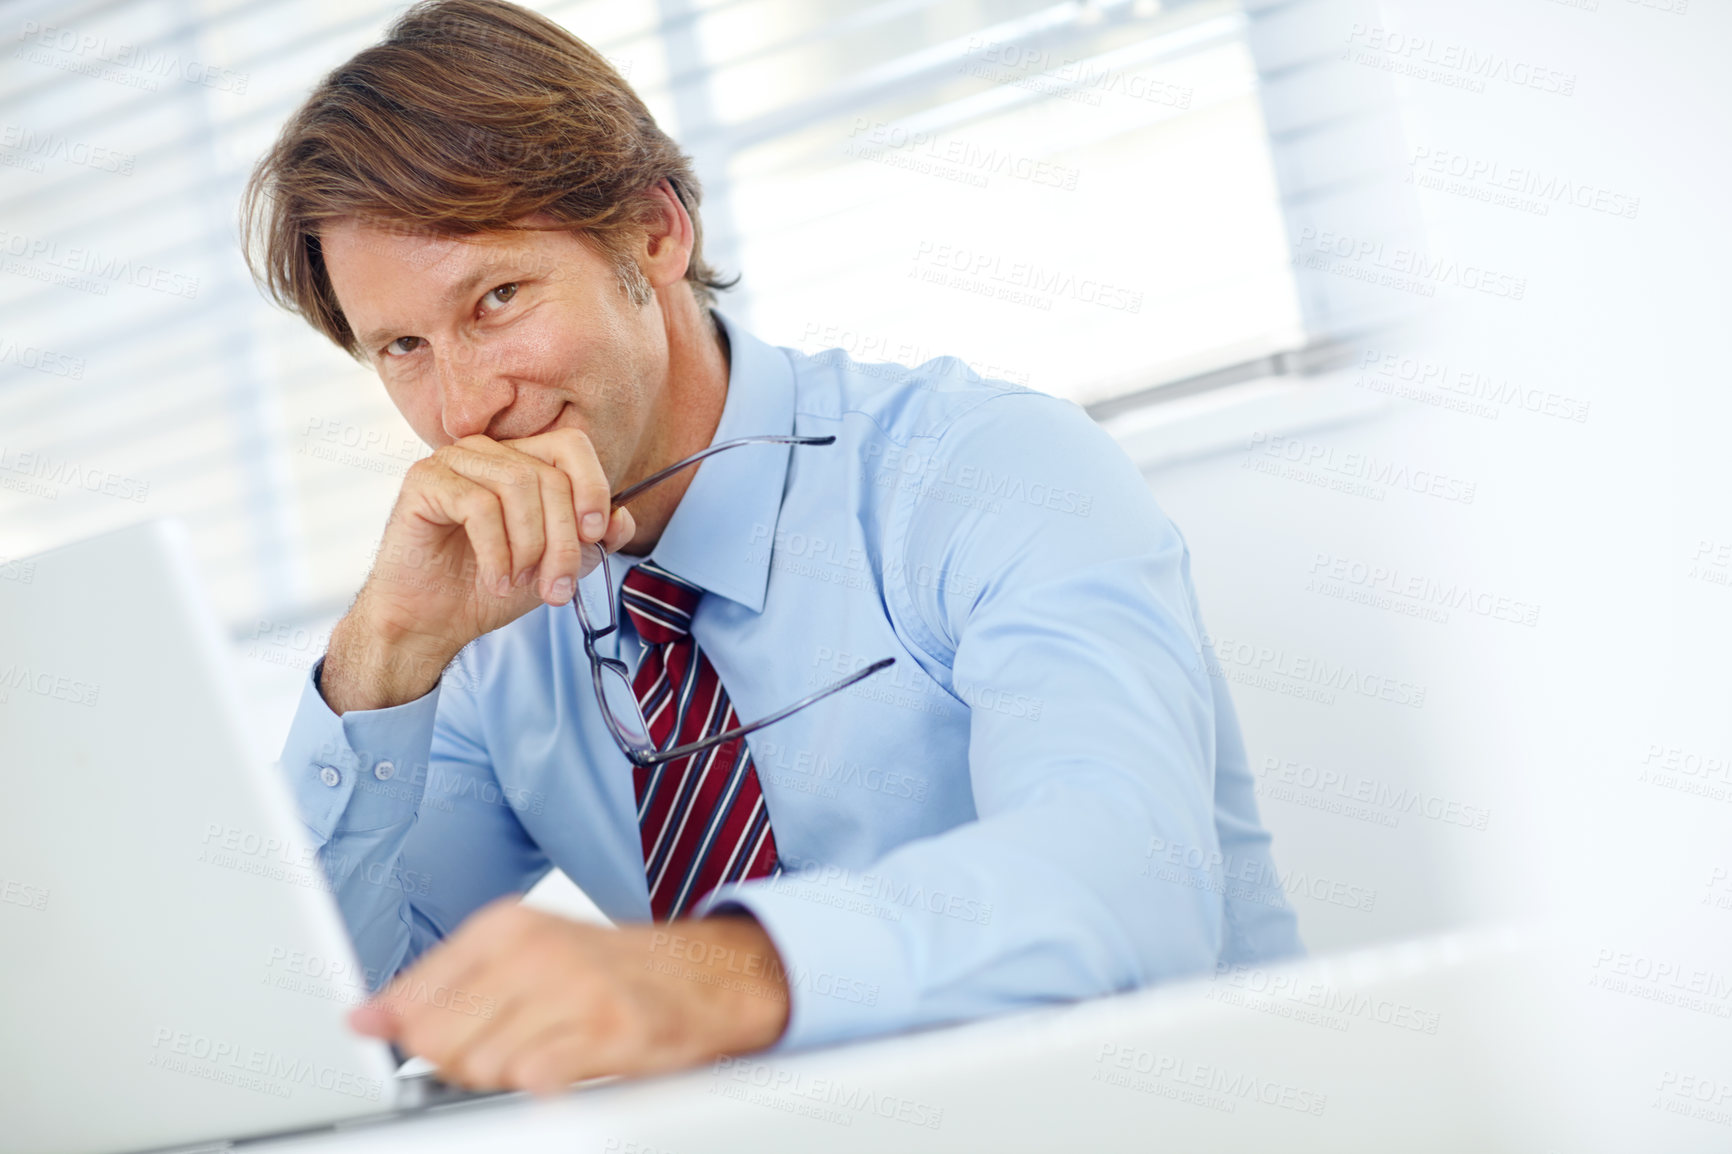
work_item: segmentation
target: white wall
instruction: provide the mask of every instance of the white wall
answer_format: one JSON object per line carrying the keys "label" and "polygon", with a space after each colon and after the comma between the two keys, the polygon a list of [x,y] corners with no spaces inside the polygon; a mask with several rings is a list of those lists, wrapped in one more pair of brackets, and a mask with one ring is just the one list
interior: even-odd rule
{"label": "white wall", "polygon": [[[1429,293],[1398,286],[1418,319],[1404,335],[1366,338],[1360,352],[1395,353],[1394,372],[1374,353],[1335,384],[1342,395],[1408,391],[1385,412],[1323,429],[1249,410],[1218,453],[1165,464],[1175,433],[1151,456],[1150,485],[1191,541],[1205,615],[1214,634],[1288,654],[1346,661],[1427,687],[1423,709],[1341,696],[1331,706],[1235,684],[1254,764],[1273,756],[1491,810],[1485,831],[1409,815],[1392,828],[1267,797],[1280,867],[1378,889],[1372,913],[1301,899],[1305,935],[1316,949],[1531,910],[1585,918],[1590,947],[1575,981],[1595,978],[1601,952],[1661,961],[1717,990],[1732,972],[1732,902],[1722,900],[1732,859],[1732,676],[1732,489],[1726,469],[1729,237],[1723,205],[1732,170],[1723,141],[1732,94],[1721,57],[1732,40],[1732,5],[1652,0],[1413,2],[1382,3],[1377,37],[1345,26],[1332,31],[1348,68],[1435,62],[1394,80],[1423,230],[1372,252],[1346,250],[1321,276],[1380,274],[1416,258],[1493,270],[1522,284],[1520,299],[1434,278]],[[1318,557],[1339,558],[1539,606],[1531,628],[1456,609],[1444,623],[1393,611],[1404,599],[1380,587],[1381,606],[1350,602],[1312,588]],[[1474,484],[1471,503],[1390,486],[1378,500],[1255,470],[1272,441],[1251,444],[1254,433],[1291,435],[1338,467],[1311,471],[1340,478],[1352,452]],[[1465,54],[1501,60],[1479,91],[1458,84]],[[1480,170],[1471,179],[1424,183],[1438,155]],[[1568,77],[1568,93],[1516,78]],[[1393,33],[1422,46],[1412,53],[1388,50]]]}
{"label": "white wall", "polygon": [[[1235,445],[1201,458],[1149,469],[1150,487],[1189,541],[1204,618],[1242,722],[1265,821],[1274,834],[1276,859],[1310,947],[1319,952],[1456,925],[1509,911],[1520,899],[1503,880],[1522,873],[1537,812],[1520,744],[1473,719],[1503,718],[1522,695],[1520,669],[1543,643],[1547,607],[1538,589],[1480,559],[1484,468],[1424,443],[1424,413],[1385,408],[1325,426],[1247,418]],[[1518,601],[1504,609],[1512,617],[1537,604],[1540,625],[1528,626],[1389,592],[1414,580]],[[1354,374],[1328,388],[1353,390]]]}

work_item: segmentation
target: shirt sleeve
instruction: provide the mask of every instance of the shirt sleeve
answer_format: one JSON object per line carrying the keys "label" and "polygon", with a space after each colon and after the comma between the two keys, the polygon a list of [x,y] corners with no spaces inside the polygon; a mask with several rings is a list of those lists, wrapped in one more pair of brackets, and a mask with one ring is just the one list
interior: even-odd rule
{"label": "shirt sleeve", "polygon": [[893,849],[863,873],[828,867],[718,889],[700,908],[743,907],[763,924],[788,969],[792,1015],[780,1047],[801,1047],[1111,992],[1209,970],[1252,945],[1273,958],[1300,948],[1279,886],[1256,888],[1257,909],[1228,917],[1231,871],[1273,874],[1230,704],[1210,673],[1183,538],[1156,505],[1145,480],[1114,441],[1074,404],[1033,393],[1008,393],[983,403],[923,446],[925,481],[898,514],[906,532],[888,541],[885,555],[932,579],[884,582],[891,614],[928,672],[970,709],[968,766],[978,819]]}
{"label": "shirt sleeve", "polygon": [[448,672],[443,682],[419,699],[390,708],[334,714],[319,690],[322,659],[310,672],[279,764],[331,885],[370,990],[377,990],[486,902],[504,894],[525,890],[549,870],[548,860],[517,819],[512,798],[495,779],[472,696],[453,683],[463,675]]}

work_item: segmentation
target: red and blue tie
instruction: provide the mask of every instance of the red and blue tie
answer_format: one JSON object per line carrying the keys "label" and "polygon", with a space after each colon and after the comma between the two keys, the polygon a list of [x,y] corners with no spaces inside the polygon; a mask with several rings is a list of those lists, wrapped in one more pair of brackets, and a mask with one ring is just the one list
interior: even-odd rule
{"label": "red and blue tie", "polygon": [[[719,885],[779,873],[776,843],[749,748],[741,737],[676,760],[634,769],[640,831],[653,916],[658,923],[679,916]],[[697,741],[740,725],[716,671],[690,634],[691,619],[704,590],[647,560],[631,569],[622,581],[622,604],[646,647],[633,684],[653,744],[662,749]]]}

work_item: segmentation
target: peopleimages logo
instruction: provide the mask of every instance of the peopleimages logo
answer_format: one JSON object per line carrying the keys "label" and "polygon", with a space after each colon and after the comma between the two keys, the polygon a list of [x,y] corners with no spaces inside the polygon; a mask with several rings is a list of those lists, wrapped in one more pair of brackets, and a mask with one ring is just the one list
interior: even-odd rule
{"label": "peopleimages logo", "polygon": [[1295,869],[1284,874],[1270,861],[1184,843],[1173,843],[1151,835],[1139,875],[1172,884],[1274,907],[1284,906],[1284,896],[1301,895],[1320,902],[1366,913],[1373,912],[1379,890]]}
{"label": "peopleimages logo", "polygon": [[7,703],[13,693],[19,692],[90,707],[97,706],[101,686],[25,663],[9,662],[0,666],[0,704]]}
{"label": "peopleimages logo", "polygon": [[1457,367],[1432,357],[1368,348],[1361,355],[1359,367],[1366,371],[1356,382],[1357,386],[1435,404],[1440,397],[1449,408],[1494,420],[1504,411],[1520,410],[1531,414],[1579,423],[1586,422],[1591,405],[1589,401],[1543,389],[1521,385],[1506,376],[1471,367]]}
{"label": "peopleimages logo", "polygon": [[[91,57],[86,64],[65,70],[95,74],[92,70],[107,65],[134,71],[154,82],[140,86],[155,90],[154,78],[171,78],[239,95],[246,93],[250,76],[146,45],[130,43],[25,19],[17,40],[44,49],[51,49],[70,57]],[[55,67],[61,66],[37,53],[32,62]]]}
{"label": "peopleimages logo", "polygon": [[1176,1095],[1161,1092],[1163,1086],[1203,1095],[1195,1104],[1234,1113],[1241,1102],[1252,1102],[1314,1116],[1324,1113],[1328,1095],[1292,1084],[1140,1047],[1107,1042],[1101,1043],[1091,1080],[1168,1097]]}
{"label": "peopleimages logo", "polygon": [[132,175],[137,155],[69,138],[59,133],[38,131],[16,123],[0,124],[0,149],[38,161],[50,159],[127,176]]}
{"label": "peopleimages logo", "polygon": [[845,151],[850,157],[878,162],[978,187],[986,187],[993,175],[1069,191],[1075,189],[1080,175],[1079,169],[996,146],[988,148],[970,141],[856,116]]}
{"label": "peopleimages logo", "polygon": [[1354,22],[1347,38],[1351,48],[1343,55],[1379,69],[1481,93],[1492,80],[1563,97],[1573,96],[1577,75],[1462,43],[1442,42],[1431,36]]}
{"label": "peopleimages logo", "polygon": [[155,1030],[148,1065],[155,1068],[239,1086],[286,1098],[292,1096],[295,1086],[310,1087],[372,1101],[383,1098],[383,1081],[305,1059],[297,1059],[269,1050],[159,1025]]}
{"label": "peopleimages logo", "polygon": [[992,513],[1001,513],[1007,503],[1014,507],[1019,504],[1082,517],[1090,516],[1093,495],[1018,472],[1001,472],[973,463],[961,463],[915,449],[873,441],[866,444],[864,464],[876,485],[917,491],[922,498],[971,505]]}
{"label": "peopleimages logo", "polygon": [[10,362],[26,369],[77,380],[83,378],[86,362],[84,358],[47,350],[35,345],[22,344],[15,339],[0,337],[0,362]]}
{"label": "peopleimages logo", "polygon": [[1140,313],[1144,293],[1025,260],[1007,260],[1001,255],[961,246],[924,240],[918,242],[910,274],[930,283],[948,284],[1016,303],[1026,303],[1050,310],[1053,299],[1064,298],[1117,311]]}
{"label": "peopleimages logo", "polygon": [[[134,286],[188,299],[198,298],[200,279],[173,270],[104,253],[85,246],[64,246],[58,241],[0,229],[0,254],[21,259],[74,276],[91,277],[95,280],[72,285],[86,292],[92,286],[106,292],[105,282],[124,282]],[[30,276],[31,265],[9,266],[7,270]]]}
{"label": "peopleimages logo", "polygon": [[1259,431],[1252,432],[1247,446],[1248,460],[1255,460],[1258,456],[1301,467],[1296,479],[1304,479],[1305,470],[1316,470],[1343,484],[1331,486],[1358,495],[1368,495],[1380,500],[1384,488],[1401,489],[1449,501],[1472,504],[1478,487],[1475,482],[1430,469],[1416,468],[1369,453],[1343,450],[1301,437]]}
{"label": "peopleimages logo", "polygon": [[[1257,772],[1257,790],[1260,797],[1267,795],[1320,809],[1334,809],[1330,803],[1359,804],[1375,822],[1395,829],[1402,815],[1411,814],[1452,825],[1484,831],[1489,821],[1489,809],[1430,794],[1410,785],[1397,785],[1341,770],[1327,768],[1320,770],[1312,764],[1266,756]],[[1345,816],[1363,816],[1350,808]]]}
{"label": "peopleimages logo", "polygon": [[1439,1012],[1375,994],[1340,988],[1320,979],[1279,970],[1219,964],[1206,998],[1250,1010],[1291,1018],[1336,1030],[1348,1030],[1353,1018],[1410,1032],[1436,1035],[1440,1020]]}
{"label": "peopleimages logo", "polygon": [[1526,277],[1451,258],[1436,258],[1411,247],[1390,245],[1380,240],[1305,226],[1295,242],[1295,263],[1307,268],[1428,296],[1434,295],[1437,284],[1461,288],[1512,301],[1523,301],[1527,285]]}
{"label": "peopleimages logo", "polygon": [[[1561,204],[1616,217],[1635,219],[1640,208],[1640,198],[1526,166],[1508,165],[1502,161],[1424,145],[1416,146],[1409,160],[1409,178],[1423,187],[1475,196],[1465,189],[1479,188],[1485,193],[1509,194],[1508,206],[1548,216],[1551,205]],[[1447,180],[1459,181],[1463,189],[1441,182]]]}
{"label": "peopleimages logo", "polygon": [[784,855],[782,859],[786,871],[766,883],[772,888],[802,896],[801,892],[813,889],[848,894],[901,910],[921,911],[975,924],[988,925],[993,919],[994,905],[973,896],[937,889],[928,889],[918,883],[870,871],[860,872],[816,859]]}
{"label": "peopleimages logo", "polygon": [[[718,1057],[711,1070],[716,1080],[712,1092],[780,1109],[808,1103],[833,1110],[813,1116],[848,1126],[855,1114],[936,1130],[942,1127],[944,1108],[933,1104],[830,1077],[816,1077],[802,1071],[792,1070],[750,1058]],[[753,1097],[746,1092],[755,1090],[768,1097]]]}
{"label": "peopleimages logo", "polygon": [[1058,57],[1046,50],[979,36],[970,36],[964,53],[977,63],[965,63],[957,69],[981,79],[993,79],[1019,87],[1096,106],[1102,104],[1102,94],[1112,94],[1180,110],[1189,109],[1194,95],[1193,87],[1171,83],[1146,73],[1130,73],[1086,58]]}
{"label": "peopleimages logo", "polygon": [[1346,662],[1298,653],[1268,645],[1204,634],[1201,640],[1214,659],[1205,665],[1208,675],[1333,705],[1336,691],[1418,708],[1424,705],[1428,687],[1384,674],[1362,669]]}
{"label": "peopleimages logo", "polygon": [[107,470],[86,466],[65,458],[56,458],[45,452],[23,451],[0,446],[0,475],[7,474],[43,483],[39,494],[56,500],[60,488],[77,489],[141,503],[147,499],[150,485],[148,481],[132,478]]}
{"label": "peopleimages logo", "polygon": [[1449,610],[1459,609],[1481,617],[1527,626],[1536,626],[1540,610],[1537,604],[1493,592],[1461,580],[1442,581],[1426,575],[1406,572],[1395,566],[1380,565],[1319,551],[1314,557],[1306,590],[1341,597],[1344,589],[1364,594],[1364,604],[1387,608],[1393,604],[1406,603],[1415,614],[1447,622]]}

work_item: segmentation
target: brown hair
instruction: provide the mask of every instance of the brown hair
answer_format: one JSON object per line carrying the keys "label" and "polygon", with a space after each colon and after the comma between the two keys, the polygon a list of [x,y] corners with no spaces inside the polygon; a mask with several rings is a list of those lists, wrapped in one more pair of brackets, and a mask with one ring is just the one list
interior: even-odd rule
{"label": "brown hair", "polygon": [[688,159],[606,59],[552,20],[503,0],[427,0],[406,10],[381,40],[325,76],[252,171],[242,199],[240,224],[244,257],[255,281],[272,300],[301,316],[352,356],[365,359],[332,290],[317,236],[320,224],[344,217],[445,237],[518,227],[522,217],[544,212],[560,230],[575,230],[613,262],[632,301],[646,304],[652,291],[628,250],[654,216],[654,202],[641,194],[666,178],[692,218],[695,239],[686,278],[702,305],[712,301],[711,290],[732,287],[702,260],[698,182]]}

